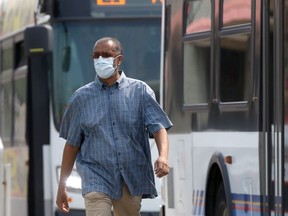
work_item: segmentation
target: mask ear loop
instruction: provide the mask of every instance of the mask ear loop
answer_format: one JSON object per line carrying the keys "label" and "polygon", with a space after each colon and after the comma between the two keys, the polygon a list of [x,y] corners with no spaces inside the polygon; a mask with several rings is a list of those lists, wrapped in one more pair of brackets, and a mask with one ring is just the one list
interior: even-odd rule
{"label": "mask ear loop", "polygon": [[[120,54],[116,56],[115,55],[114,60],[119,57],[123,55],[121,54]],[[117,66],[118,68],[121,64],[121,62],[117,64]]]}

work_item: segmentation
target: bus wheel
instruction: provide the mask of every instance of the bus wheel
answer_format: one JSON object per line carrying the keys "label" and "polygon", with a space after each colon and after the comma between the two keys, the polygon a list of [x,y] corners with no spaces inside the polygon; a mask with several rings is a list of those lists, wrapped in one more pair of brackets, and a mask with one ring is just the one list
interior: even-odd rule
{"label": "bus wheel", "polygon": [[216,196],[215,209],[215,216],[228,216],[228,212],[227,203],[226,199],[224,186],[223,182],[221,182],[218,188]]}

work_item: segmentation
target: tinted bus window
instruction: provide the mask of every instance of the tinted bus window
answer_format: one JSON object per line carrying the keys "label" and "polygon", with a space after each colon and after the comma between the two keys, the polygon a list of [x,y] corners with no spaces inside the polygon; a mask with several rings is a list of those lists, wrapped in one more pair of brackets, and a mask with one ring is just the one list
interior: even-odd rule
{"label": "tinted bus window", "polygon": [[251,5],[251,0],[223,0],[223,9],[222,7],[223,15],[222,26],[226,27],[228,26],[239,25],[249,23],[251,23],[251,12],[252,14]]}
{"label": "tinted bus window", "polygon": [[1,131],[0,135],[4,144],[5,148],[12,145],[11,137],[12,131],[12,109],[13,111],[12,102],[13,97],[12,84],[12,73],[4,73],[6,74],[2,74],[1,79],[1,110],[0,108],[2,120],[1,121]]}
{"label": "tinted bus window", "polygon": [[15,146],[25,146],[26,144],[26,139],[25,135],[26,131],[26,125],[27,103],[27,72],[25,68],[23,69],[25,70],[16,70],[15,74],[14,85],[14,135],[13,139]]}
{"label": "tinted bus window", "polygon": [[1,100],[0,108],[1,116],[1,125],[0,129],[1,129],[0,135],[5,146],[7,147],[12,145],[12,139],[11,141],[12,131],[12,120],[13,100],[12,79],[13,57],[13,51],[12,40],[7,40],[2,44],[1,55],[1,81],[0,79],[1,95],[0,94]]}
{"label": "tinted bus window", "polygon": [[210,40],[201,40],[203,41],[190,42],[184,44],[184,75],[183,79],[184,97],[184,105],[207,104],[209,99],[210,85]]}
{"label": "tinted bus window", "polygon": [[211,1],[209,0],[199,0],[197,1],[189,1],[186,5],[186,12],[185,10],[186,16],[186,34],[189,34],[197,32],[210,31],[211,29]]}
{"label": "tinted bus window", "polygon": [[221,47],[220,52],[220,98],[221,102],[247,101],[251,88],[251,82],[252,78],[251,74],[251,52],[250,39],[249,35],[235,35],[231,36],[222,37],[220,40]]}
{"label": "tinted bus window", "polygon": [[9,70],[7,69],[12,69],[13,67],[13,50],[12,45],[11,47],[5,48],[2,49],[2,65],[1,67],[2,71]]}
{"label": "tinted bus window", "polygon": [[[127,76],[145,81],[154,91],[159,101],[160,79],[160,49],[161,19],[148,19],[133,19],[129,20],[123,19],[106,21],[104,24],[101,20],[86,23],[78,22],[69,22],[65,25],[58,23],[54,25],[54,65],[53,77],[54,103],[56,123],[60,122],[62,115],[69,98],[77,88],[95,79],[96,75],[91,54],[96,40],[107,35],[117,38],[123,44],[123,60],[120,69],[124,71]],[[68,43],[69,44],[71,56],[70,57],[70,65],[68,70],[64,70],[62,66],[64,61],[63,52]]]}

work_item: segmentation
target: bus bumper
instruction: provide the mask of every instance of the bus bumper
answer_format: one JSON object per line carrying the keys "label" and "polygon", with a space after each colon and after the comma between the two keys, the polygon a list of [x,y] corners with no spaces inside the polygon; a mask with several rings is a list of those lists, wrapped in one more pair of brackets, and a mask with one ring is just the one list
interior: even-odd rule
{"label": "bus bumper", "polygon": [[68,213],[64,213],[58,210],[56,210],[55,215],[56,216],[86,216],[85,211],[86,210],[76,210],[70,209],[69,213],[67,214]]}
{"label": "bus bumper", "polygon": [[[85,211],[86,210],[70,210],[68,214],[66,213],[60,212],[62,211],[57,210],[55,213],[55,216],[86,216]],[[159,212],[141,212],[141,216],[160,216]]]}

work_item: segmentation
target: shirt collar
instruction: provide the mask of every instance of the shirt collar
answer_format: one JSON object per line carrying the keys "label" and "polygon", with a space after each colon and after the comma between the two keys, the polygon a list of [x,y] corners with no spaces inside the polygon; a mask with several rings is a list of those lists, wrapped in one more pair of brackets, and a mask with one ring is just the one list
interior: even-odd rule
{"label": "shirt collar", "polygon": [[[124,84],[124,83],[126,76],[124,72],[125,71],[119,71],[120,77],[118,79],[114,84],[114,85],[116,84],[118,88],[121,88]],[[102,89],[106,89],[105,88],[107,85],[100,80],[96,74],[96,76],[95,81],[98,86]]]}

